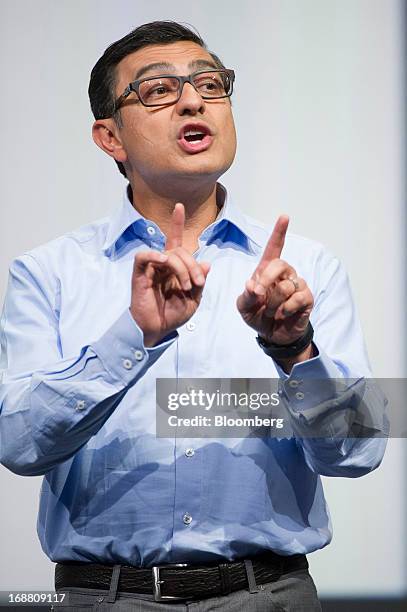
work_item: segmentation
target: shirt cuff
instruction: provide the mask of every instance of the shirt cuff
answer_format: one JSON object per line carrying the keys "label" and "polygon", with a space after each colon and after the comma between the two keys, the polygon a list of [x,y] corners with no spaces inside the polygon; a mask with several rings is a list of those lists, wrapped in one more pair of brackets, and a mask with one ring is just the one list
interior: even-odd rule
{"label": "shirt cuff", "polygon": [[[336,398],[338,393],[337,385],[338,381],[342,376],[340,371],[330,357],[320,348],[316,347],[318,351],[317,355],[306,361],[295,364],[292,369],[290,375],[287,374],[276,364],[277,369],[281,380],[281,384],[280,388],[289,405],[290,409],[296,412],[302,412],[318,406],[322,406],[325,402]],[[343,390],[343,385],[346,381],[342,381],[341,385]]]}
{"label": "shirt cuff", "polygon": [[92,344],[92,348],[114,381],[126,386],[132,382],[147,365],[151,366],[174,341],[178,335],[176,331],[168,335],[156,346],[149,348],[145,348],[143,333],[127,308],[117,320],[99,340]]}

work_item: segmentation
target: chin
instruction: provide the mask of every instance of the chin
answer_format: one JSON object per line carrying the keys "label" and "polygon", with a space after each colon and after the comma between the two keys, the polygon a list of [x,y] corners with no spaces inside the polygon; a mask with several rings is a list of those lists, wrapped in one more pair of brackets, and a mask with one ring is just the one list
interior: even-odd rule
{"label": "chin", "polygon": [[[182,169],[188,174],[199,176],[215,176],[218,178],[226,172],[232,165],[235,155],[220,159],[214,159],[209,155],[205,155],[206,151],[195,155],[190,155],[185,161],[187,162],[182,164]],[[180,169],[182,173],[181,167]]]}
{"label": "chin", "polygon": [[198,167],[185,169],[185,170],[180,172],[178,176],[186,179],[195,180],[201,180],[206,179],[206,180],[214,183],[226,172],[230,165],[226,166],[222,166],[210,164],[203,164]]}

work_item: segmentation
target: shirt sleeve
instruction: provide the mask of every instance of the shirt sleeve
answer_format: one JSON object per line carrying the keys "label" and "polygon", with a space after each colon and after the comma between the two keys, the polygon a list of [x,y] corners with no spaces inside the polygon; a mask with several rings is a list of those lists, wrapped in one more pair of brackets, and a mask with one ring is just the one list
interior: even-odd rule
{"label": "shirt sleeve", "polygon": [[355,477],[363,475],[378,467],[384,455],[389,427],[385,409],[387,401],[376,382],[372,378],[361,329],[346,273],[338,260],[324,251],[320,255],[315,268],[314,296],[315,304],[311,319],[315,331],[314,342],[318,354],[308,361],[296,364],[289,375],[277,366],[281,382],[281,394],[298,444],[304,454],[305,461],[312,470],[320,475]]}
{"label": "shirt sleeve", "polygon": [[49,471],[57,464],[70,458],[102,427],[130,387],[134,385],[177,337],[176,332],[154,348],[145,348],[143,341],[143,334],[127,308],[95,343],[83,347],[79,355],[69,359],[62,359],[58,329],[58,318],[54,303],[55,291],[41,267],[30,254],[14,260],[10,269],[9,280],[1,322],[0,351],[0,462],[13,472],[24,475],[40,475]]}

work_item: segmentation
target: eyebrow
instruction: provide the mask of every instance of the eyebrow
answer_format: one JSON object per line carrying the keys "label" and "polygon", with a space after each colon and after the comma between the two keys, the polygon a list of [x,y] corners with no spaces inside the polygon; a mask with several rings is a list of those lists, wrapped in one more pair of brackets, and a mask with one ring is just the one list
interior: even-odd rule
{"label": "eyebrow", "polygon": [[[141,76],[145,75],[148,72],[155,71],[159,70],[168,73],[175,73],[176,69],[174,65],[170,63],[166,62],[157,62],[146,65],[139,69],[135,75],[134,80],[139,80]],[[193,70],[198,70],[202,68],[219,69],[219,67],[213,62],[209,60],[198,59],[198,60],[191,61],[188,65],[188,69]]]}

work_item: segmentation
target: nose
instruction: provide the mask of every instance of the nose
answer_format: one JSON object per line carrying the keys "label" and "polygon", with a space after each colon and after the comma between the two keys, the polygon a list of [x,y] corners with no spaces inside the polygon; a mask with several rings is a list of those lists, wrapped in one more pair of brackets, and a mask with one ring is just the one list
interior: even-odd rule
{"label": "nose", "polygon": [[183,88],[181,92],[181,96],[176,105],[177,112],[181,115],[188,114],[194,115],[198,113],[203,113],[205,109],[205,102],[201,96],[196,90],[191,83],[183,83]]}

